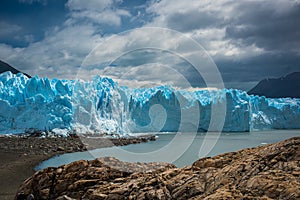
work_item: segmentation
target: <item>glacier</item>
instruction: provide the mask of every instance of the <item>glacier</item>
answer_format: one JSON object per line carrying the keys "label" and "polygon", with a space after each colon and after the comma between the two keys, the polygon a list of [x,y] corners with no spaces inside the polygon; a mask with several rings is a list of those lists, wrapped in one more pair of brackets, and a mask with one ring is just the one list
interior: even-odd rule
{"label": "glacier", "polygon": [[[51,79],[38,77],[28,78],[20,73],[15,75],[9,72],[0,74],[0,134],[15,133],[23,133],[30,128],[42,131],[88,133],[109,133],[125,135],[143,132],[154,132],[201,131],[221,131],[219,130],[209,129],[211,118],[212,107],[226,102],[226,115],[222,131],[229,132],[244,132],[256,130],[275,129],[300,129],[300,99],[284,98],[273,99],[260,96],[249,95],[244,91],[233,89],[188,91],[182,90],[176,90],[170,86],[161,86],[150,88],[131,88],[120,86],[110,78],[95,76],[92,81]],[[188,117],[182,118],[184,113]],[[192,120],[198,116],[199,120]]]}

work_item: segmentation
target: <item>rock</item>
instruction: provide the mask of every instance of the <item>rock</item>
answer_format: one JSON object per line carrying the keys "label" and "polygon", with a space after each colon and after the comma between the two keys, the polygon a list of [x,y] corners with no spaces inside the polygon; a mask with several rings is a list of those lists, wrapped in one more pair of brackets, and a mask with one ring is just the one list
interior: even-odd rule
{"label": "rock", "polygon": [[18,200],[35,200],[34,195],[32,194],[27,195],[23,193],[20,193],[16,195],[15,199]]}
{"label": "rock", "polygon": [[156,136],[154,135],[150,137],[150,141],[155,141],[156,140]]}
{"label": "rock", "polygon": [[63,147],[59,146],[57,147],[57,151],[65,151],[65,149]]}
{"label": "rock", "polygon": [[34,200],[35,199],[33,194],[31,194],[27,196],[26,200]]}
{"label": "rock", "polygon": [[64,195],[59,197],[55,200],[76,200],[72,198],[71,198],[66,195]]}
{"label": "rock", "polygon": [[62,168],[57,168],[56,172],[57,174],[61,174],[63,170]]}
{"label": "rock", "polygon": [[42,189],[40,193],[41,200],[42,199],[48,199],[50,191],[50,188],[45,188],[47,189]]}
{"label": "rock", "polygon": [[26,200],[27,196],[26,194],[22,193],[18,193],[15,198],[17,200]]}
{"label": "rock", "polygon": [[270,199],[300,199],[300,137],[293,138],[274,144],[227,153],[210,158],[203,158],[198,160],[191,166],[180,168],[176,168],[173,164],[159,163],[133,163],[123,162],[113,158],[102,158],[91,161],[78,161],[56,168],[48,168],[38,172],[24,182],[18,190],[18,194],[15,199],[21,199],[31,194],[35,196],[44,194],[43,198],[60,199],[156,199]]}

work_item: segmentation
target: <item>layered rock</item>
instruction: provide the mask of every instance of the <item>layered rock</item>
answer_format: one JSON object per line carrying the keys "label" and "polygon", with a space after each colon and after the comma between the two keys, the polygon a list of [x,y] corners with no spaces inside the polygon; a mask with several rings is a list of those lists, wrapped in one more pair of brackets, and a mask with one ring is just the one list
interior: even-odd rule
{"label": "layered rock", "polygon": [[35,199],[300,199],[300,137],[293,138],[274,144],[233,152],[227,153],[211,158],[204,158],[197,161],[191,166],[183,168],[177,168],[173,165],[161,163],[132,163],[122,162],[113,158],[104,158],[91,161],[79,161],[56,168],[50,168],[40,171],[35,174],[21,185],[17,194],[16,199],[24,199],[34,196]]}

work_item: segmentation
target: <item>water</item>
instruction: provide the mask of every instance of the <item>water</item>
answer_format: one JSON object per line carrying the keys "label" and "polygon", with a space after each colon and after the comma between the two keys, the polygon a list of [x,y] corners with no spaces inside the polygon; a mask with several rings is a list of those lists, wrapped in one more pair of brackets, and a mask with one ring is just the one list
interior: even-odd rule
{"label": "water", "polygon": [[270,131],[264,131],[245,133],[222,133],[221,135],[210,133],[206,135],[202,133],[193,134],[191,133],[170,133],[158,134],[158,137],[156,141],[149,141],[148,143],[132,144],[127,146],[96,149],[91,151],[83,152],[69,153],[57,156],[43,162],[35,168],[38,170],[48,167],[55,167],[75,161],[83,159],[86,160],[91,160],[99,157],[112,156],[118,158],[119,160],[131,162],[149,162],[154,161],[167,162],[171,162],[178,167],[190,165],[201,157],[210,156],[214,156],[222,153],[236,151],[245,148],[260,146],[261,145],[273,143],[296,136],[300,136],[300,130],[274,130]]}

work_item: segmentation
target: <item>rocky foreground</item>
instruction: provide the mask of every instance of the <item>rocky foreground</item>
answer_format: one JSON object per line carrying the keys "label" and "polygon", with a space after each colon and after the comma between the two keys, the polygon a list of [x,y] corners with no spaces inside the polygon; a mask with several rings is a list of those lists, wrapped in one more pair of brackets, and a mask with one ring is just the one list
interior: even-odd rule
{"label": "rocky foreground", "polygon": [[0,152],[6,152],[20,154],[23,156],[44,155],[49,155],[51,156],[64,153],[68,153],[84,151],[98,148],[102,148],[116,146],[121,146],[140,143],[147,142],[151,140],[155,140],[155,135],[145,135],[137,137],[124,137],[116,138],[106,137],[80,136],[80,137],[76,135],[71,137],[50,137],[42,138],[37,135],[8,135],[0,136]]}
{"label": "rocky foreground", "polygon": [[155,136],[149,135],[134,137],[119,138],[108,135],[99,135],[98,133],[96,138],[94,134],[88,135],[80,135],[79,138],[76,134],[66,138],[53,135],[42,135],[41,132],[33,132],[31,133],[26,133],[19,135],[0,135],[0,200],[9,200],[14,199],[16,191],[22,182],[35,173],[34,168],[36,166],[41,162],[59,154],[89,150],[90,149],[124,145],[146,142],[150,140],[155,140]]}
{"label": "rocky foreground", "polygon": [[173,164],[157,163],[126,163],[113,158],[103,158],[90,161],[79,161],[56,168],[48,168],[38,172],[24,182],[19,188],[15,199],[87,199],[183,199],[300,199],[300,137],[296,137],[274,144],[224,154],[211,158],[204,158],[197,161],[191,166],[180,168],[176,168]]}

